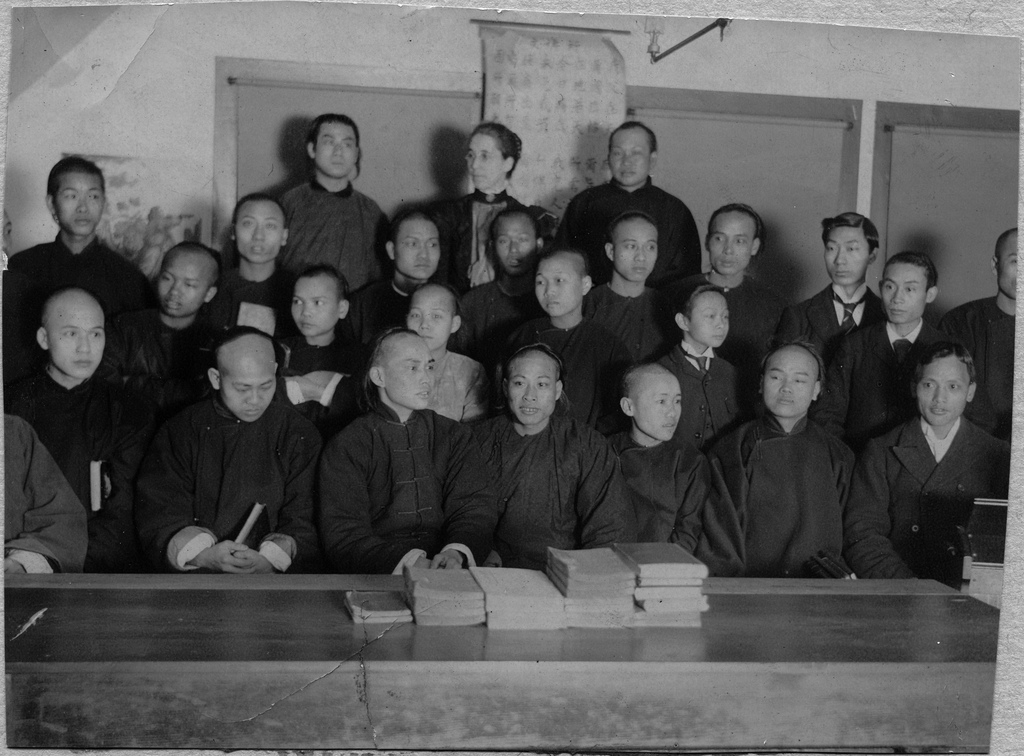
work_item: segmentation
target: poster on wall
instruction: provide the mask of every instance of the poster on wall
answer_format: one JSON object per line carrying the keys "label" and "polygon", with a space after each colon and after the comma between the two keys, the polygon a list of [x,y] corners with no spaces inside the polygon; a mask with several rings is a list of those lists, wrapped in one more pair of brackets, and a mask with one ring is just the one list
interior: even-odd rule
{"label": "poster on wall", "polygon": [[553,34],[540,31],[526,31],[483,25],[480,30],[483,43],[485,72],[484,91],[484,120],[499,121],[517,133],[523,141],[523,154],[511,179],[512,195],[527,205],[540,205],[560,216],[574,195],[587,188],[607,182],[610,175],[607,168],[607,142],[610,132],[625,120],[626,104],[625,64],[617,48],[600,33]]}
{"label": "poster on wall", "polygon": [[138,266],[148,278],[155,279],[164,255],[174,245],[183,241],[201,241],[202,221],[197,215],[183,211],[173,192],[167,190],[159,180],[160,171],[147,160],[134,157],[95,155],[84,155],[103,171],[106,187],[106,203],[103,216],[97,228],[98,235],[110,247]]}

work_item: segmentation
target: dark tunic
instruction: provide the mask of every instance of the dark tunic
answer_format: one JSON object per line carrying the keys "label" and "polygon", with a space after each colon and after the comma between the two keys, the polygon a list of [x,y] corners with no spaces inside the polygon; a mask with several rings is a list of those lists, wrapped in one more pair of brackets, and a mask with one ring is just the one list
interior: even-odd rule
{"label": "dark tunic", "polygon": [[854,332],[844,338],[828,371],[821,395],[811,409],[811,417],[833,434],[843,439],[858,454],[868,439],[882,434],[917,415],[916,399],[911,390],[916,362],[926,345],[943,338],[941,333],[926,322],[903,363],[899,364],[888,338],[885,321]]}
{"label": "dark tunic", "polygon": [[737,396],[737,378],[735,369],[725,360],[716,356],[709,361],[707,372],[702,373],[690,362],[681,346],[676,345],[669,353],[657,362],[673,373],[679,381],[682,397],[679,422],[674,435],[675,440],[693,445],[705,452],[714,441],[733,428],[742,417]]}
{"label": "dark tunic", "polygon": [[85,513],[56,463],[29,424],[21,418],[4,415],[4,485],[5,551],[20,550],[39,554],[45,557],[55,572],[81,572],[86,553],[88,536]]}
{"label": "dark tunic", "polygon": [[624,297],[612,291],[609,284],[604,284],[591,290],[584,300],[583,313],[585,317],[602,326],[617,336],[628,349],[633,362],[643,362],[659,358],[669,349],[678,334],[668,302],[660,292],[647,287],[639,297]]}
{"label": "dark tunic", "polygon": [[533,320],[518,328],[510,337],[507,352],[510,354],[520,347],[535,343],[544,343],[560,356],[564,364],[563,393],[568,401],[568,411],[571,416],[604,432],[616,431],[622,420],[618,412],[618,383],[621,373],[630,363],[629,352],[616,336],[597,323],[587,320],[570,329],[555,328],[548,317]]}
{"label": "dark tunic", "polygon": [[[995,416],[993,435],[1009,442],[1011,434],[1014,361],[1015,317],[1005,313],[997,306],[995,297],[967,302],[952,310],[944,316],[938,328],[949,336],[964,345],[973,357],[977,373],[978,392],[987,398]],[[970,411],[966,414],[977,424],[982,419],[973,417]],[[980,397],[976,397],[972,404],[977,404]]]}
{"label": "dark tunic", "polygon": [[[827,367],[832,361],[844,334],[841,328],[834,303],[832,284],[822,291],[801,303],[784,308],[776,332],[777,338],[782,341],[801,339],[809,341],[817,347],[823,358]],[[855,331],[885,320],[880,298],[868,288],[864,297],[864,305],[861,320],[851,331]]]}
{"label": "dark tunic", "polygon": [[708,565],[712,575],[762,577],[813,577],[806,567],[807,560],[823,549],[839,560],[843,545],[843,515],[849,494],[855,458],[849,448],[807,418],[800,420],[789,435],[784,432],[773,416],[769,415],[747,423],[717,442],[708,454],[714,477],[716,491],[705,510],[703,532],[696,556]]}
{"label": "dark tunic", "polygon": [[305,417],[315,424],[325,442],[359,415],[358,400],[364,360],[364,351],[360,345],[347,344],[337,336],[328,346],[309,345],[302,335],[284,339],[283,344],[288,350],[288,365],[283,371],[284,376],[301,376],[318,371],[327,371],[340,373],[344,376],[336,387],[330,406],[325,406],[316,401],[303,402],[293,406]]}
{"label": "dark tunic", "polygon": [[344,275],[352,291],[381,278],[388,231],[387,220],[377,203],[354,189],[351,184],[339,192],[330,192],[314,180],[287,191],[280,199],[285,211],[289,242],[281,250],[280,265],[296,275],[313,264],[331,264]]}
{"label": "dark tunic", "polygon": [[966,526],[975,498],[1006,498],[1009,478],[1010,444],[991,437],[962,417],[959,429],[941,462],[937,464],[922,430],[919,418],[913,418],[881,437],[869,441],[857,464],[845,520],[845,557],[859,578],[930,578],[958,587],[962,574],[960,559],[951,557],[947,545],[957,543],[956,526]]}
{"label": "dark tunic", "polygon": [[410,296],[400,293],[390,279],[372,283],[355,293],[350,300],[350,309],[347,318],[339,323],[339,329],[346,340],[367,344],[380,332],[388,328],[396,326],[404,327],[409,308]]}
{"label": "dark tunic", "polygon": [[185,329],[177,330],[168,327],[160,320],[159,311],[154,309],[121,315],[108,330],[102,365],[98,374],[110,381],[119,382],[155,404],[158,422],[166,419],[203,397],[208,391],[207,369],[213,366],[211,345],[215,332],[208,324],[198,320]]}
{"label": "dark tunic", "polygon": [[497,515],[492,475],[468,427],[428,410],[414,411],[405,424],[385,405],[351,423],[326,445],[320,465],[318,517],[321,535],[331,569],[343,573],[390,573],[408,551],[421,547],[431,558],[447,544],[458,543],[470,548],[478,565],[490,554]]}
{"label": "dark tunic", "polygon": [[522,295],[510,296],[503,291],[498,280],[474,288],[465,293],[460,300],[462,326],[451,338],[450,349],[470,357],[483,365],[488,375],[492,375],[510,336],[517,328],[532,319],[545,317],[532,288]]}
{"label": "dark tunic", "polygon": [[608,225],[619,215],[628,211],[643,211],[655,220],[658,230],[658,257],[647,284],[654,288],[662,288],[668,283],[700,272],[702,255],[699,232],[691,212],[681,200],[654,185],[649,177],[646,185],[630,193],[613,182],[584,190],[572,199],[566,209],[555,242],[578,248],[587,254],[594,284],[609,282],[611,275],[611,264],[604,252]]}
{"label": "dark tunic", "polygon": [[440,236],[441,253],[436,280],[447,282],[461,294],[471,289],[468,271],[473,255],[473,206],[475,201],[488,205],[495,215],[505,209],[521,210],[538,220],[542,238],[553,238],[557,221],[556,217],[539,206],[526,206],[503,192],[493,197],[492,202],[484,202],[482,195],[469,194],[457,199],[440,201],[430,206],[428,212],[435,222]]}
{"label": "dark tunic", "polygon": [[707,458],[690,443],[673,440],[650,447],[641,446],[631,439],[629,431],[613,435],[609,440],[619,459],[623,477],[627,485],[637,522],[637,542],[676,542],[692,554],[695,550],[700,536],[704,505],[713,487],[710,469]]}
{"label": "dark tunic", "polygon": [[[136,475],[153,433],[153,416],[145,402],[121,387],[92,378],[71,389],[64,388],[44,372],[18,383],[5,398],[9,411],[29,422],[54,458],[88,515],[89,541],[84,570],[88,572],[137,572],[145,570],[135,535],[133,515]],[[90,487],[90,462],[102,462],[105,481],[100,511],[92,511]]]}
{"label": "dark tunic", "polygon": [[[738,378],[737,390],[743,413],[751,416],[758,400],[760,377],[760,364],[767,352],[786,302],[771,289],[747,275],[739,286],[724,290],[729,312],[729,328],[727,337],[716,353],[735,367]],[[683,280],[666,291],[673,312],[680,312],[688,296],[697,286],[709,283],[706,273]]]}
{"label": "dark tunic", "polygon": [[507,416],[503,415],[475,426],[476,437],[498,478],[497,488],[499,517],[495,534],[495,546],[504,567],[545,569],[548,546],[563,549],[598,548],[616,542],[635,542],[636,524],[616,455],[606,439],[586,425],[569,418],[552,417],[546,430],[531,436],[520,436]]}
{"label": "dark tunic", "polygon": [[296,331],[290,310],[295,278],[289,271],[278,268],[267,280],[259,282],[244,280],[237,269],[226,272],[219,280],[215,297],[205,308],[203,318],[214,327],[220,329],[227,329],[237,324],[240,305],[244,302],[271,308],[275,314],[276,322],[274,335],[279,338],[293,335]]}
{"label": "dark tunic", "polygon": [[38,324],[41,320],[42,306],[47,296],[57,289],[66,286],[76,286],[86,289],[98,297],[104,306],[108,317],[145,308],[155,304],[154,292],[144,274],[124,257],[106,246],[97,238],[78,254],[74,254],[63,242],[59,234],[55,241],[35,246],[10,257],[9,268],[22,274],[32,283],[25,297],[25,313],[30,322]]}
{"label": "dark tunic", "polygon": [[223,406],[217,396],[185,409],[160,428],[138,474],[136,524],[144,553],[157,569],[169,569],[166,550],[171,538],[189,525],[210,529],[218,541],[236,538],[256,501],[267,507],[246,543],[256,548],[269,533],[280,533],[295,539],[296,551],[289,572],[316,571],[320,564],[320,551],[313,520],[313,487],[321,443],[314,426],[285,403],[273,402],[255,422],[240,421]]}

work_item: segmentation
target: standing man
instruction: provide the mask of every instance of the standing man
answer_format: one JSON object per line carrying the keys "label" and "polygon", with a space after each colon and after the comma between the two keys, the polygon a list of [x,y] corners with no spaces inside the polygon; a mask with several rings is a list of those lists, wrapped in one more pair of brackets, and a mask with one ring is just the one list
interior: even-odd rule
{"label": "standing man", "polygon": [[650,175],[657,162],[657,141],[653,130],[638,121],[627,121],[614,130],[610,136],[608,161],[613,179],[607,184],[586,189],[571,200],[563,217],[556,239],[558,245],[578,248],[586,253],[595,285],[606,283],[611,279],[611,266],[604,249],[609,224],[622,213],[631,211],[645,213],[655,220],[658,232],[658,258],[646,285],[660,289],[664,284],[701,272],[701,247],[699,233],[691,212],[681,200],[652,184]]}
{"label": "standing man", "polygon": [[[972,356],[977,373],[978,393],[990,401],[995,417],[994,436],[1009,442],[1011,437],[1017,267],[1017,227],[1002,233],[997,239],[992,265],[997,281],[997,296],[968,302],[955,308],[945,315],[940,324],[940,329],[952,339],[964,345]],[[980,418],[971,417],[976,423],[985,425]]]}

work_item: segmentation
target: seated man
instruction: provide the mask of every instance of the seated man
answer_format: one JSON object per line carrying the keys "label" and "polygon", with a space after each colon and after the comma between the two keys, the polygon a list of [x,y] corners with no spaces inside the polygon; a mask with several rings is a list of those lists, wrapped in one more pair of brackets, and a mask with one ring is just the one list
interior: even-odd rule
{"label": "seated man", "polygon": [[393,264],[393,274],[388,279],[373,282],[356,292],[352,298],[346,330],[348,339],[367,345],[383,330],[404,325],[412,292],[430,280],[436,273],[440,257],[440,246],[438,230],[431,217],[421,210],[412,209],[398,215],[393,222],[391,239],[386,243],[386,252]]}
{"label": "seated man", "polygon": [[488,382],[482,366],[474,360],[448,349],[449,338],[460,329],[462,322],[459,312],[457,295],[450,286],[443,284],[426,284],[412,295],[406,325],[422,337],[430,350],[434,374],[428,408],[443,416],[459,421],[472,421],[482,417],[487,413]]}
{"label": "seated man", "polygon": [[55,462],[28,423],[17,417],[4,415],[4,460],[5,572],[49,573],[56,572],[81,572],[86,553],[88,537],[85,512]]}
{"label": "seated man", "polygon": [[105,317],[99,302],[83,289],[69,288],[56,291],[46,301],[38,334],[39,344],[49,357],[45,369],[15,385],[6,397],[9,412],[28,421],[54,458],[88,516],[88,548],[84,568],[85,572],[134,572],[145,571],[134,534],[133,513],[136,474],[152,435],[154,417],[144,401],[123,388],[94,378],[104,351]]}
{"label": "seated man", "polygon": [[775,335],[781,340],[805,339],[817,346],[828,368],[843,336],[855,330],[884,320],[880,299],[867,287],[866,278],[868,268],[875,261],[879,240],[878,231],[870,219],[857,213],[849,212],[822,221],[825,266],[832,283],[823,290],[806,301],[784,309]]}
{"label": "seated man", "polygon": [[497,512],[491,475],[468,427],[426,409],[432,381],[430,352],[424,340],[409,329],[395,328],[383,332],[375,340],[364,381],[367,404],[373,409],[342,430],[325,448],[319,470],[319,529],[331,569],[343,573],[400,573],[406,564],[453,569],[481,564],[491,550]]}
{"label": "seated man", "polygon": [[629,351],[616,336],[600,325],[583,317],[583,300],[592,285],[585,256],[577,250],[555,248],[542,254],[537,270],[535,285],[536,297],[548,317],[535,319],[524,324],[511,335],[507,347],[508,354],[526,345],[544,343],[558,355],[571,379],[566,385],[567,412],[573,417],[606,433],[617,428],[621,419],[617,412],[616,388],[621,373],[630,363]]}
{"label": "seated man", "polygon": [[[978,392],[972,406],[986,400],[991,405],[994,427],[989,428],[997,438],[1009,441],[1011,437],[1017,268],[1017,228],[1006,231],[998,238],[992,262],[997,281],[997,292],[995,297],[972,301],[955,308],[945,315],[940,324],[940,329],[952,340],[962,343],[972,355],[977,373]],[[968,417],[978,424],[982,424],[983,417],[968,412]]]}
{"label": "seated man", "polygon": [[108,335],[102,369],[104,378],[120,383],[151,401],[157,408],[157,417],[161,422],[200,398],[205,390],[205,373],[209,366],[209,347],[214,335],[213,329],[198,317],[201,306],[214,297],[219,273],[219,255],[203,245],[193,242],[183,242],[170,249],[163,258],[158,282],[159,308],[128,313],[116,319]]}
{"label": "seated man", "polygon": [[886,320],[855,331],[844,337],[829,369],[827,386],[822,399],[814,409],[811,416],[830,432],[844,440],[855,453],[860,453],[868,439],[885,433],[914,416],[916,411],[910,389],[914,368],[923,349],[931,343],[942,339],[941,333],[923,319],[926,307],[938,294],[936,269],[930,258],[919,252],[901,252],[889,258],[884,267],[880,290]]}
{"label": "seated man", "polygon": [[519,349],[503,365],[503,386],[508,412],[474,427],[477,442],[488,456],[497,481],[499,516],[494,537],[497,559],[488,560],[500,566],[544,570],[548,546],[563,549],[582,549],[636,541],[636,521],[613,449],[601,435],[584,423],[569,417],[555,415],[556,404],[562,395],[561,362],[556,354],[541,343]]}
{"label": "seated man", "polygon": [[631,211],[643,212],[654,219],[658,230],[659,256],[647,282],[649,286],[659,289],[676,280],[700,272],[701,263],[700,236],[692,214],[683,201],[652,184],[651,175],[657,161],[657,141],[654,132],[640,121],[628,121],[615,128],[609,139],[608,162],[612,176],[610,183],[585,189],[572,199],[566,209],[556,237],[556,243],[583,250],[597,284],[610,281],[611,268],[605,255],[606,231],[610,222],[623,213]]}
{"label": "seated man", "polygon": [[843,514],[848,497],[854,457],[849,448],[807,418],[808,409],[821,390],[822,361],[815,348],[805,341],[778,345],[765,358],[761,386],[764,411],[759,419],[746,423],[717,442],[708,454],[717,488],[705,510],[702,535],[696,554],[716,576],[781,577],[814,577],[808,562],[822,550],[838,561],[843,547]]}
{"label": "seated man", "polygon": [[629,489],[637,521],[639,542],[675,542],[692,554],[697,547],[705,502],[711,490],[711,474],[707,460],[690,441],[673,439],[681,410],[681,393],[679,382],[671,372],[661,365],[649,363],[636,366],[627,371],[622,380],[621,409],[631,420],[631,430],[613,436],[609,439],[619,458],[623,477]]}
{"label": "seated man", "polygon": [[[315,427],[286,403],[273,401],[277,384],[274,342],[264,333],[251,327],[238,325],[224,333],[215,349],[216,366],[207,374],[216,395],[182,411],[160,429],[138,475],[136,521],[142,548],[155,568],[173,571],[203,570],[236,573],[316,571],[319,566],[319,548],[313,522],[313,484],[321,443]],[[243,537],[243,528],[254,511],[259,513],[247,537]]]}
{"label": "seated man", "polygon": [[607,256],[612,262],[611,282],[593,288],[584,299],[583,316],[596,322],[617,336],[628,349],[633,363],[656,359],[670,348],[674,335],[670,305],[661,293],[645,285],[658,259],[658,230],[653,219],[641,212],[628,212],[613,220],[608,231],[608,241],[605,246]]}
{"label": "seated man", "polygon": [[243,197],[236,205],[232,220],[231,237],[238,255],[238,268],[227,271],[218,281],[216,294],[206,307],[205,320],[218,329],[226,329],[235,325],[251,325],[279,338],[295,333],[289,315],[294,277],[292,273],[281,268],[278,263],[279,253],[289,237],[281,204],[267,194],[255,193]]}
{"label": "seated man", "polygon": [[915,393],[919,415],[868,443],[856,467],[844,525],[845,557],[859,578],[929,578],[958,587],[962,575],[960,558],[954,556],[958,526],[966,527],[975,498],[1006,498],[1009,478],[1010,447],[1007,442],[990,437],[962,416],[977,389],[973,361],[968,351],[959,344],[937,341],[923,350],[915,372]]}
{"label": "seated man", "polygon": [[363,350],[361,345],[347,343],[339,333],[339,324],[345,317],[349,308],[347,284],[343,277],[330,265],[314,265],[304,271],[296,278],[290,314],[301,335],[285,339],[283,343],[288,352],[287,367],[283,370],[287,397],[305,417],[314,422],[325,441],[358,416],[358,380],[363,368]]}

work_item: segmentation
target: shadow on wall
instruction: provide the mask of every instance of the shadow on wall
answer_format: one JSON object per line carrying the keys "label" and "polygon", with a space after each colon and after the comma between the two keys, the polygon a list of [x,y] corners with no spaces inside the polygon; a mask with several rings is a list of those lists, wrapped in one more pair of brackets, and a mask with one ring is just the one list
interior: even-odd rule
{"label": "shadow on wall", "polygon": [[448,125],[444,125],[436,128],[429,137],[430,161],[430,176],[437,190],[429,201],[460,197],[466,190],[465,178],[467,173],[465,157],[469,139],[469,131]]}
{"label": "shadow on wall", "polygon": [[[788,304],[796,304],[795,292],[801,291],[805,284],[805,271],[796,259],[800,257],[807,258],[807,250],[801,250],[799,241],[788,236],[784,227],[769,217],[764,217],[765,235],[762,246],[751,267],[751,271],[756,280],[770,287]],[[814,250],[815,254],[820,255],[820,250]]]}

